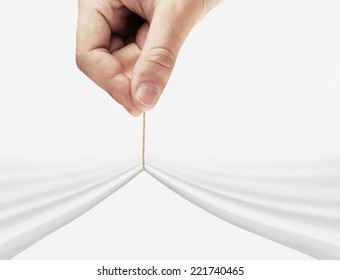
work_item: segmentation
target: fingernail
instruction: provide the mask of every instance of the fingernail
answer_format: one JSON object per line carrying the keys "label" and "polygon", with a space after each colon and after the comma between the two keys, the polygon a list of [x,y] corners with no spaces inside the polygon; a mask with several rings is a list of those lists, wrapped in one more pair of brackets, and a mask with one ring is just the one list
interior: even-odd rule
{"label": "fingernail", "polygon": [[141,83],[138,88],[136,92],[136,99],[144,106],[151,109],[157,102],[159,98],[161,93],[161,89],[157,86],[149,83]]}

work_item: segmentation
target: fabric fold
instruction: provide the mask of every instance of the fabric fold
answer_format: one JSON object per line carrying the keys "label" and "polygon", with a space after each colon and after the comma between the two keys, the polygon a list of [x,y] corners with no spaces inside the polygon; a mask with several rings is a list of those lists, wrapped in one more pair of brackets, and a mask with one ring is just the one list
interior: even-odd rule
{"label": "fabric fold", "polygon": [[69,165],[53,165],[25,166],[9,168],[2,168],[0,183],[1,196],[0,201],[0,259],[10,259],[42,238],[75,219],[86,212],[126,184],[141,172],[141,166],[136,160],[116,165],[111,164]]}
{"label": "fabric fold", "polygon": [[[191,202],[222,219],[237,226],[319,259],[340,259],[340,163],[338,160],[312,164],[272,165],[236,166],[219,166],[196,168],[189,166],[179,166],[175,163],[154,159],[148,161],[146,171],[152,176],[167,187]],[[201,165],[195,163],[196,167]]]}

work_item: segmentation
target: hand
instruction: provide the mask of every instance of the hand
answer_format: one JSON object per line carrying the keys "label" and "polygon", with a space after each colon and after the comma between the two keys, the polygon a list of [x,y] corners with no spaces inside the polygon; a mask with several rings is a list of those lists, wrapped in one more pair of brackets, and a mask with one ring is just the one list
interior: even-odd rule
{"label": "hand", "polygon": [[146,110],[153,108],[157,102],[169,79],[175,64],[176,58],[187,36],[196,23],[222,0],[79,0],[79,11],[77,33],[77,41],[76,60],[78,67],[82,71],[98,85],[105,90],[132,115],[137,116]]}

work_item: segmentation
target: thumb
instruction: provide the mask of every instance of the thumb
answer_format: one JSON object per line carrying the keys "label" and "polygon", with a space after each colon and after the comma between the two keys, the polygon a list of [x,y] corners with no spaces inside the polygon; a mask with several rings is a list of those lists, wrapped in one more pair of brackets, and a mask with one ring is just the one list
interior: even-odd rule
{"label": "thumb", "polygon": [[131,85],[132,99],[137,108],[143,111],[152,109],[156,104],[168,81],[173,70],[178,53],[186,38],[195,24],[199,15],[199,6],[195,10],[192,3],[200,2],[196,0],[192,1],[184,1],[159,1],[154,10],[149,29],[141,54],[135,66],[132,74]]}

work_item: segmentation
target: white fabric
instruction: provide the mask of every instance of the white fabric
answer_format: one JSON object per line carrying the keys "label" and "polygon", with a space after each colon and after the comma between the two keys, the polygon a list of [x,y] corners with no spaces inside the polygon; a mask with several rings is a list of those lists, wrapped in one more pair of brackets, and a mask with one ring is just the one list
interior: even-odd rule
{"label": "white fabric", "polygon": [[327,162],[283,165],[276,165],[266,164],[238,166],[218,165],[208,166],[202,163],[200,168],[194,168],[167,163],[159,160],[152,160],[152,164],[148,165],[147,172],[168,187],[183,197],[202,208],[228,222],[252,232],[275,241],[319,259],[340,259],[340,161],[336,160]]}
{"label": "white fabric", "polygon": [[40,239],[78,217],[99,203],[132,179],[141,171],[141,166],[134,161],[116,166],[105,164],[49,165],[43,164],[15,166],[0,166],[0,259],[10,259]]}
{"label": "white fabric", "polygon": [[[149,159],[145,171],[172,190],[191,202],[230,223],[280,243],[319,259],[335,259],[340,257],[340,161],[336,160],[326,162],[284,165],[280,164],[227,165],[219,164],[196,164],[194,168],[189,165],[181,165],[156,159]],[[141,172],[141,164],[134,160],[117,165],[111,163],[71,164],[45,164],[1,166],[0,189],[0,258],[9,259],[50,233],[70,222],[90,209],[124,185]]]}

